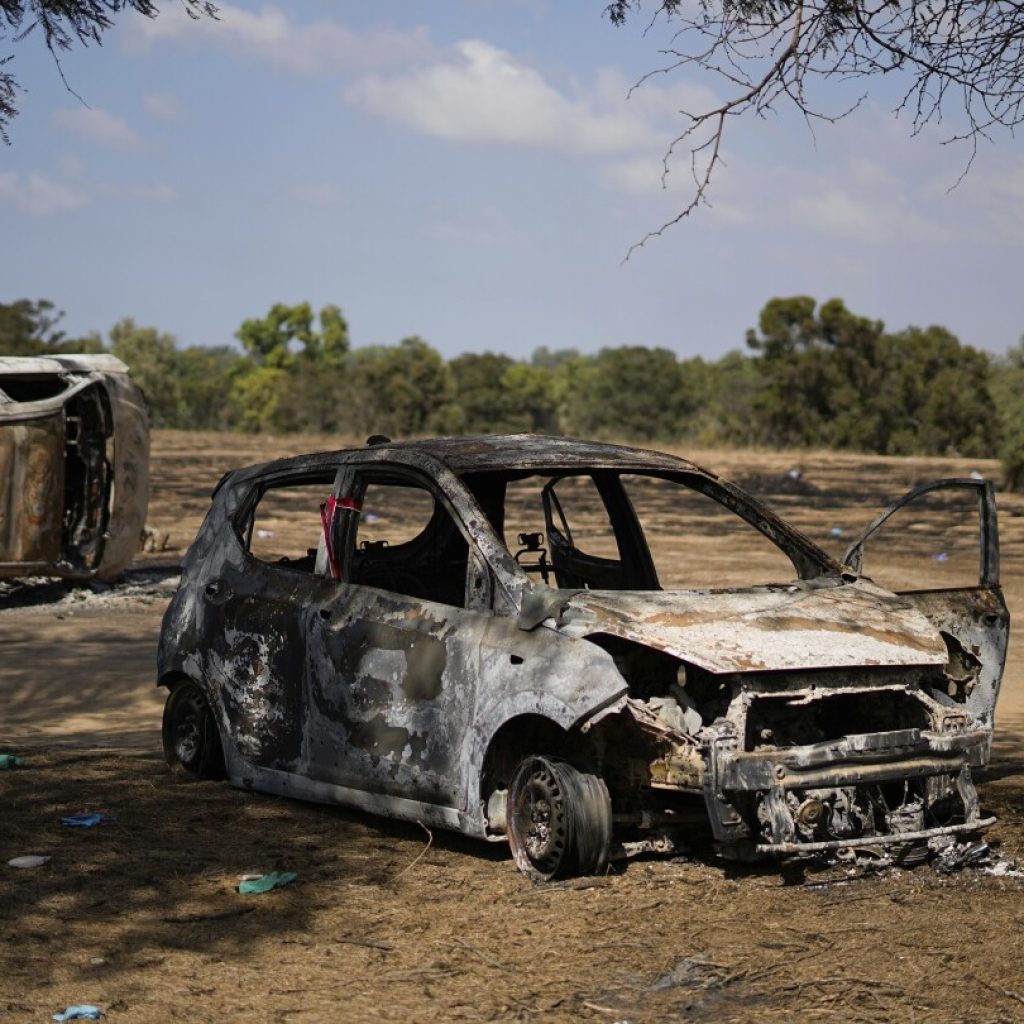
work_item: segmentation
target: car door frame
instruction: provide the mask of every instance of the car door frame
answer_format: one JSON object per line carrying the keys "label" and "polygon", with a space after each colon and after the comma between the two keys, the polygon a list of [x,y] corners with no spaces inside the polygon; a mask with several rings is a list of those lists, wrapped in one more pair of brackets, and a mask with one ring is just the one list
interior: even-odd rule
{"label": "car door frame", "polygon": [[[875,517],[847,548],[843,556],[843,562],[861,576],[863,568],[865,544],[896,512],[912,504],[926,494],[944,490],[963,490],[976,492],[978,502],[979,542],[978,584],[970,586],[899,590],[894,592],[916,606],[942,633],[952,658],[965,654],[981,663],[976,685],[962,703],[983,726],[992,729],[1005,663],[1010,617],[1000,584],[999,538],[994,485],[990,480],[971,478],[944,478],[925,483],[913,488]],[[985,756],[990,754],[990,740]]]}

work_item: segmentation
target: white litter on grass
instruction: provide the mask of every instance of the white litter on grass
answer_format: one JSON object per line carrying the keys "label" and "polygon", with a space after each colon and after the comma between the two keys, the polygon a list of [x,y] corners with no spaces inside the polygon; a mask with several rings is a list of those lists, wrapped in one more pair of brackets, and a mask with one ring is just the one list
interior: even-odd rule
{"label": "white litter on grass", "polygon": [[12,858],[7,862],[9,867],[20,868],[32,868],[41,866],[47,863],[51,860],[51,856],[31,855]]}
{"label": "white litter on grass", "polygon": [[1024,878],[1024,871],[1017,868],[1015,862],[1006,860],[1000,860],[993,865],[982,869],[985,874],[993,877],[1002,878]]}

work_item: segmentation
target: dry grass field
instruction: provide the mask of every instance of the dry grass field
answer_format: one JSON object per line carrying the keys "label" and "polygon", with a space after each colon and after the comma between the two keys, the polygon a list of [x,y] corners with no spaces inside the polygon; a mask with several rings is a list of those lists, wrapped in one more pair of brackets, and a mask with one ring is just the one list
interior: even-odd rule
{"label": "dry grass field", "polygon": [[[1024,980],[1017,948],[1024,924],[1024,879],[992,877],[976,869],[945,877],[928,867],[851,878],[839,870],[795,876],[770,867],[737,869],[711,859],[635,861],[602,878],[536,886],[517,874],[505,849],[367,816],[233,790],[225,784],[184,782],[168,773],[159,748],[160,693],[153,684],[155,648],[172,572],[206,511],[210,491],[226,468],[337,444],[321,437],[275,439],[158,431],[154,440],[150,524],[169,535],[166,549],[140,558],[153,578],[100,592],[46,585],[0,596],[0,751],[25,755],[28,767],[0,775],[0,1020],[45,1021],[69,1004],[89,1002],[104,1008],[111,1024],[162,1022],[579,1021],[640,1023],[670,1021],[1024,1021]],[[904,459],[802,452],[687,451],[687,457],[747,486],[827,549],[837,551],[893,497],[929,478],[999,473],[995,463],[948,459]],[[886,585],[906,578],[924,586],[976,571],[976,551],[967,514],[917,515],[866,554],[865,569]],[[1011,642],[992,766],[979,778],[983,807],[1001,818],[988,837],[1004,857],[1024,859],[1024,695],[1021,654]],[[722,580],[764,582],[769,552],[682,509],[656,509],[651,512],[692,539],[679,553]],[[999,495],[1004,589],[1014,617],[1024,614],[1024,497]],[[239,896],[239,875],[277,869],[298,872],[296,884],[261,896]],[[60,827],[60,816],[86,811],[103,812],[110,820],[88,831]],[[6,860],[32,852],[52,857],[45,867],[17,872]]]}

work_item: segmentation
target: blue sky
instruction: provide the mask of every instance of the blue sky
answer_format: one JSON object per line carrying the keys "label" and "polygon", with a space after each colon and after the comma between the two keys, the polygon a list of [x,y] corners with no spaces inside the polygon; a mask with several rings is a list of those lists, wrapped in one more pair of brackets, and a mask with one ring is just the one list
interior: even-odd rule
{"label": "blue sky", "polygon": [[[889,113],[895,94],[885,82],[847,121],[810,131],[793,113],[733,124],[708,208],[622,261],[631,244],[675,213],[689,198],[685,153],[663,191],[659,171],[664,145],[685,125],[677,111],[708,103],[722,86],[695,74],[655,77],[627,99],[630,84],[658,63],[664,29],[614,28],[601,15],[603,0],[451,0],[359,3],[306,0],[301,4],[222,3],[220,23],[190,22],[172,2],[154,22],[126,14],[101,47],[73,51],[62,61],[66,77],[88,107],[65,90],[48,54],[34,37],[7,47],[25,92],[0,159],[0,301],[48,297],[65,310],[67,333],[105,332],[123,315],[175,334],[182,345],[229,343],[240,322],[278,301],[341,305],[355,344],[390,344],[418,333],[447,356],[489,349],[525,357],[538,345],[596,350],[604,345],[645,344],[712,358],[738,346],[766,300],[777,295],[840,296],[856,312],[883,320],[892,328],[941,322],[969,343],[1000,353],[1024,333],[1020,288],[1024,227],[1024,146],[1008,137],[982,149],[968,178],[950,193],[967,157],[929,129],[916,138]],[[823,101],[837,110],[849,96],[828,94]]]}

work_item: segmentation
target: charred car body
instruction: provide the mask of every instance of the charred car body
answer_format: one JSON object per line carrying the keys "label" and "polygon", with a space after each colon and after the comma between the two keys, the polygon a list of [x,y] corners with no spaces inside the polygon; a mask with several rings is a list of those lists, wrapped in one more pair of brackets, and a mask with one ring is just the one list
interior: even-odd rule
{"label": "charred car body", "polygon": [[145,399],[120,359],[102,355],[64,355],[36,358],[0,358],[0,478],[5,484],[0,496],[0,577],[51,575],[76,579],[114,579],[126,568],[139,545],[148,503],[149,427]]}
{"label": "charred car body", "polygon": [[[181,584],[163,622],[157,681],[169,689],[163,740],[169,761],[201,776],[225,774],[238,786],[356,807],[509,843],[519,867],[535,877],[600,870],[610,855],[671,848],[675,839],[703,824],[726,857],[809,855],[866,845],[909,844],[985,827],[970,771],[988,758],[1010,619],[998,584],[998,545],[992,485],[974,479],[943,481],[916,489],[872,524],[841,564],[737,487],[680,458],[626,447],[523,435],[393,443],[288,459],[231,473],[220,482],[204,524],[184,563]],[[976,585],[897,595],[859,574],[860,551],[895,509],[947,490],[965,495],[976,509],[981,571]],[[780,557],[784,582],[740,587],[668,588],[665,545],[688,533],[685,518],[666,531],[663,520],[693,499],[723,513],[726,523],[708,543],[741,548],[748,535]],[[301,521],[310,543],[291,556],[278,554],[276,536]]]}

